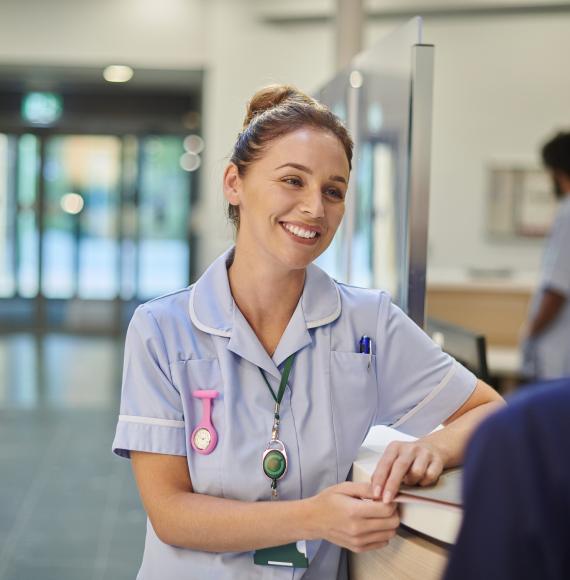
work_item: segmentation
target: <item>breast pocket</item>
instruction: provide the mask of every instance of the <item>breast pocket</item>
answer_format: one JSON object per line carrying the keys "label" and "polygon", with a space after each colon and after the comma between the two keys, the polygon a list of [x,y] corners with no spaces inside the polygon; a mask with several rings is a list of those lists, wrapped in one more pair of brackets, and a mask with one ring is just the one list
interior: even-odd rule
{"label": "breast pocket", "polygon": [[[194,492],[222,496],[221,466],[222,444],[224,437],[224,388],[218,359],[193,359],[174,363],[171,368],[174,384],[179,390],[181,397],[184,411],[188,461]],[[205,406],[202,399],[195,397],[194,393],[200,390],[214,390],[218,392],[218,396],[212,400],[210,415],[212,424],[217,433],[218,440],[215,448],[209,454],[202,454],[195,451],[191,444],[191,436],[195,428],[200,424],[205,410]]]}
{"label": "breast pocket", "polygon": [[330,373],[331,379],[331,396],[338,456],[339,474],[339,481],[345,480],[360,447],[373,422],[377,405],[376,357],[350,352],[331,351]]}

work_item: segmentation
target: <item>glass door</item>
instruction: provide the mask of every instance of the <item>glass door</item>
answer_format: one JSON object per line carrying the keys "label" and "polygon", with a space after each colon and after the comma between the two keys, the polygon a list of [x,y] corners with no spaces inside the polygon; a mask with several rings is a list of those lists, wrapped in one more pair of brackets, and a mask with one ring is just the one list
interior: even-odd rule
{"label": "glass door", "polygon": [[0,326],[22,326],[22,321],[37,328],[118,332],[138,303],[188,285],[190,278],[190,222],[192,173],[184,169],[181,160],[185,153],[183,136],[165,135],[142,136],[34,134],[0,135]]}
{"label": "glass door", "polygon": [[120,138],[112,136],[56,136],[46,139],[44,169],[44,194],[42,236],[42,293],[45,298],[64,299],[78,298],[87,299],[115,299],[119,293],[119,217],[121,146]]}

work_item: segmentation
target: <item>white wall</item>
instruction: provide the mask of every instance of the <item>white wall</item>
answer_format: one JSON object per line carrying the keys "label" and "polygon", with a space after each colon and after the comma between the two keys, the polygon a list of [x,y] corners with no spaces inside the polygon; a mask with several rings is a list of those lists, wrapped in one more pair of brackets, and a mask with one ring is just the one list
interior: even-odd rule
{"label": "white wall", "polygon": [[204,39],[206,32],[204,25],[204,0],[0,0],[0,63],[13,64],[21,63],[67,65],[102,65],[117,62],[151,68],[200,68],[206,58]]}
{"label": "white wall", "polygon": [[[423,42],[435,44],[435,72],[429,256],[428,263],[430,270],[481,267],[533,270],[538,268],[542,242],[532,241],[496,243],[489,240],[485,232],[485,208],[487,189],[487,166],[492,161],[517,160],[539,164],[539,146],[558,127],[570,128],[570,75],[566,74],[569,47],[570,13],[545,16],[505,16],[426,19]],[[386,25],[369,27],[367,41],[372,42],[384,33]]]}

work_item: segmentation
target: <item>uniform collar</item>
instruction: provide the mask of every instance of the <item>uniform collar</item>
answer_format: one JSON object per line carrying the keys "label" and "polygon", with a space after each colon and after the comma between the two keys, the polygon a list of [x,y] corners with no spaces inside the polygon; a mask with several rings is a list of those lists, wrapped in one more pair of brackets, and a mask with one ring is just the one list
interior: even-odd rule
{"label": "uniform collar", "polygon": [[237,307],[231,294],[227,272],[228,265],[232,260],[235,247],[232,247],[213,262],[195,284],[190,295],[189,307],[190,317],[196,327],[207,333],[230,338],[227,348],[279,378],[280,373],[277,367],[290,355],[312,342],[308,329],[325,325],[337,319],[341,311],[341,303],[338,289],[334,281],[325,272],[312,263],[307,267],[304,288],[299,302],[274,354],[270,357]]}

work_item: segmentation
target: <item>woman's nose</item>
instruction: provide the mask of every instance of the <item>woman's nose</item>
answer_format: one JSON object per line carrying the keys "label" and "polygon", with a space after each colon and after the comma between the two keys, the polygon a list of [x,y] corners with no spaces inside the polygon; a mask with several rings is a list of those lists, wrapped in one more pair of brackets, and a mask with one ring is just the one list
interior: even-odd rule
{"label": "woman's nose", "polygon": [[302,212],[310,215],[315,218],[319,218],[324,217],[324,206],[320,189],[315,188],[311,188],[306,190],[301,203],[301,210]]}

